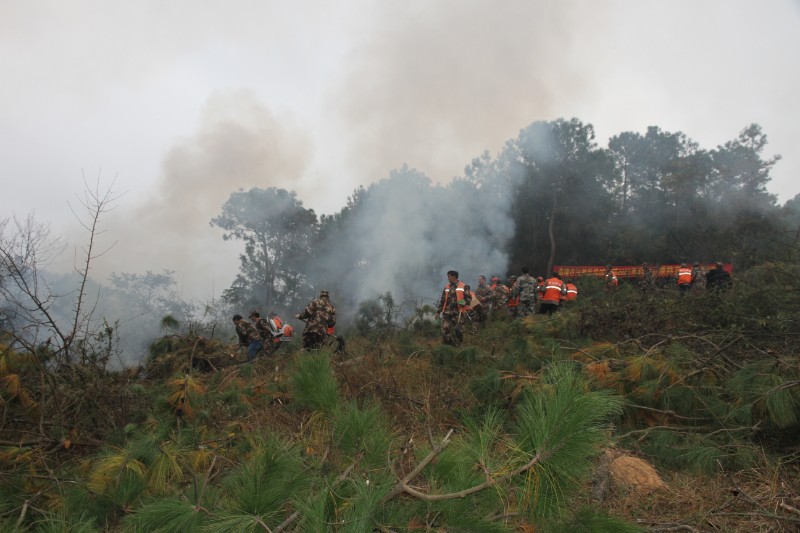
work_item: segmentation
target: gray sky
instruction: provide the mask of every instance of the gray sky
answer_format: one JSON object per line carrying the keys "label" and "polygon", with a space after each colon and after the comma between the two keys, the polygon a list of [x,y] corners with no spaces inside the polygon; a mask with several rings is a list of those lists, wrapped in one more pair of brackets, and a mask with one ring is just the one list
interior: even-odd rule
{"label": "gray sky", "polygon": [[796,55],[800,47],[800,4],[797,0],[617,1],[362,0],[312,1],[230,0],[226,1],[0,0],[0,172],[3,181],[0,217],[33,213],[57,232],[73,237],[76,228],[67,202],[97,178],[124,194],[107,220],[105,239],[118,241],[113,251],[98,261],[96,274],[175,269],[188,297],[218,296],[236,274],[238,247],[222,241],[220,231],[207,225],[233,190],[274,186],[296,190],[303,203],[321,213],[336,213],[356,186],[387,177],[390,170],[407,163],[441,183],[461,174],[466,163],[486,149],[494,154],[531,121],[574,117],[594,125],[601,145],[612,135],[656,125],[667,131],[681,131],[708,150],[735,138],[749,123],[758,122],[769,137],[768,155],[782,154],[769,188],[783,202],[800,193],[800,102],[800,72]]}

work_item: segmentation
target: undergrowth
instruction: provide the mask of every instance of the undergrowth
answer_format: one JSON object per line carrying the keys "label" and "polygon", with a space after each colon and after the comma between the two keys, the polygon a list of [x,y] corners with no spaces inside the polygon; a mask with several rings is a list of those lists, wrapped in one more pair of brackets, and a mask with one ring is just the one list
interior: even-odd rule
{"label": "undergrowth", "polygon": [[[138,379],[117,380],[120,397],[135,399],[133,411],[116,410],[112,424],[95,424],[95,433],[67,432],[59,442],[36,440],[36,426],[47,421],[36,409],[37,384],[27,373],[36,368],[24,355],[5,348],[0,362],[3,424],[0,434],[0,531],[529,531],[634,531],[646,527],[685,527],[706,530],[745,531],[755,522],[762,530],[789,531],[797,525],[798,492],[800,379],[795,291],[797,277],[791,268],[768,265],[745,276],[728,292],[695,294],[682,298],[666,288],[645,296],[631,286],[609,295],[598,285],[554,315],[512,319],[505,316],[482,325],[458,347],[441,345],[437,332],[418,320],[406,329],[381,326],[380,335],[347,333],[347,353],[336,353],[331,346],[311,353],[289,347],[253,364],[240,364],[223,345],[173,333],[154,342],[150,364]],[[616,486],[599,499],[586,496],[601,451],[610,447],[654,463],[672,491],[641,494]],[[766,280],[782,288],[766,306],[755,287]],[[732,500],[696,493],[702,485],[740,495]]]}

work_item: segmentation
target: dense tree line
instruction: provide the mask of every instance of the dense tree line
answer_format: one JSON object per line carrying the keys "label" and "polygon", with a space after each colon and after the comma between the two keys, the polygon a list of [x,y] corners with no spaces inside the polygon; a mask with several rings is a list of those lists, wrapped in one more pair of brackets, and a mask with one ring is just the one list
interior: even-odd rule
{"label": "dense tree line", "polygon": [[436,294],[445,270],[459,268],[467,281],[480,274],[505,276],[527,265],[536,273],[547,274],[554,264],[627,264],[725,260],[742,270],[765,261],[784,258],[787,245],[797,237],[799,199],[795,198],[782,207],[767,189],[771,170],[781,157],[764,157],[767,138],[758,125],[749,125],[734,139],[713,149],[704,149],[681,132],[666,132],[653,125],[644,134],[626,131],[612,137],[605,148],[597,144],[593,126],[577,119],[533,122],[493,156],[487,152],[468,163],[463,174],[445,185],[436,185],[419,170],[405,166],[390,173],[389,177],[355,190],[339,213],[318,216],[291,192],[274,188],[234,192],[211,223],[227,231],[225,238],[241,239],[245,244],[240,273],[224,298],[232,304],[282,309],[295,308],[323,286],[336,293],[337,299],[355,309],[357,303],[392,291],[398,301],[421,301]]}

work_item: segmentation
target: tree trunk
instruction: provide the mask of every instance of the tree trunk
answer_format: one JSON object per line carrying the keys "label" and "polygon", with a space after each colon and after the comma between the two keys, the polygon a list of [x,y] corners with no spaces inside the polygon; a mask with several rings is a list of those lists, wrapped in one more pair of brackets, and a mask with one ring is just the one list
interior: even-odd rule
{"label": "tree trunk", "polygon": [[553,202],[550,214],[548,226],[548,233],[550,241],[550,255],[547,264],[546,272],[549,277],[552,273],[552,269],[553,267],[556,249],[556,245],[554,235],[554,222],[557,204],[557,195],[555,191],[553,194]]}

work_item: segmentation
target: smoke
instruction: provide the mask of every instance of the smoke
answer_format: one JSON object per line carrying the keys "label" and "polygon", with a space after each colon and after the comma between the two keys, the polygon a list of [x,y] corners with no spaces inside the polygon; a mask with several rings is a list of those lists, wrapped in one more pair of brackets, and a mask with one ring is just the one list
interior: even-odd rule
{"label": "smoke", "polygon": [[[365,40],[349,57],[344,77],[332,100],[342,122],[346,145],[346,166],[371,180],[407,162],[441,184],[460,174],[467,157],[501,149],[501,142],[535,119],[555,119],[566,101],[579,102],[589,98],[590,82],[570,66],[570,54],[589,22],[579,14],[581,3],[573,4],[575,9],[564,9],[563,5],[519,1],[498,3],[453,1],[420,4],[410,10],[407,4],[394,6],[381,3],[379,9],[366,15]],[[600,20],[604,12],[592,9]]]}
{"label": "smoke", "polygon": [[113,211],[108,222],[110,233],[119,242],[112,252],[97,262],[95,274],[102,279],[114,272],[142,272],[162,269],[175,270],[183,298],[211,299],[228,287],[238,271],[240,243],[223,241],[221,230],[209,226],[209,221],[218,214],[230,194],[240,189],[277,187],[304,191],[301,179],[310,156],[311,148],[307,137],[290,119],[277,117],[248,90],[216,94],[209,98],[196,134],[177,142],[166,154],[161,175],[154,192],[141,203]]}
{"label": "smoke", "polygon": [[510,194],[492,195],[471,181],[457,180],[445,186],[432,185],[431,180],[419,171],[404,167],[391,173],[390,177],[373,184],[355,198],[353,205],[343,216],[337,232],[330,234],[326,247],[316,256],[312,276],[333,288],[332,299],[345,305],[339,314],[343,317],[353,317],[359,303],[390,291],[395,302],[405,304],[433,304],[438,297],[449,269],[459,271],[462,281],[475,286],[478,274],[505,273],[508,260],[505,250],[507,242],[513,235],[514,226],[509,214]]}

